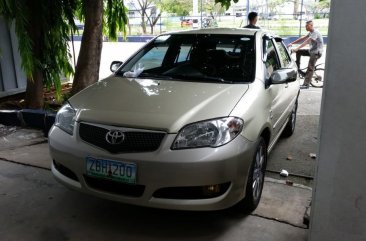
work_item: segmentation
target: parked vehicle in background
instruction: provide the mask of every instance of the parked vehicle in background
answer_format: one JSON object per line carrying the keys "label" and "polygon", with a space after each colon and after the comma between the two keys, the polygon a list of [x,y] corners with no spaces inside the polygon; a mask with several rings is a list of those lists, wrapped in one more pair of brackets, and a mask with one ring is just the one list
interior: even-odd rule
{"label": "parked vehicle in background", "polygon": [[193,20],[191,19],[182,19],[181,22],[181,27],[192,26],[193,22]]}
{"label": "parked vehicle in background", "polygon": [[295,129],[297,105],[300,84],[297,78],[297,68],[281,39],[262,30],[222,28],[213,28],[177,32],[160,35],[147,44],[123,64],[117,60],[111,64],[113,75],[89,87],[70,98],[57,114],[55,124],[49,132],[49,145],[52,158],[52,173],[59,182],[73,189],[104,198],[131,204],[158,208],[188,210],[218,210],[236,206],[243,212],[253,211],[260,202],[268,155],[280,136],[291,136]]}
{"label": "parked vehicle in background", "polygon": [[201,22],[199,18],[197,17],[196,17],[192,19],[192,28],[200,28],[201,26]]}

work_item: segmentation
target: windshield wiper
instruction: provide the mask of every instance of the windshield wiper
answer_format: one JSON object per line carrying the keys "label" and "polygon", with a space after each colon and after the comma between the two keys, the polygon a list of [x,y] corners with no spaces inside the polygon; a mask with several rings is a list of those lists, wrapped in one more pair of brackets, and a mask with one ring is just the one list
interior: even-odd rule
{"label": "windshield wiper", "polygon": [[200,80],[214,82],[228,83],[232,83],[234,82],[230,81],[224,79],[220,77],[207,76],[205,75],[199,76],[195,75],[177,74],[172,74],[174,75],[168,75],[171,76],[169,77],[176,78],[184,80]]}
{"label": "windshield wiper", "polygon": [[145,72],[146,73],[142,73],[138,76],[135,78],[147,78],[162,79],[172,79],[172,77],[170,76],[165,75],[161,74],[157,74]]}

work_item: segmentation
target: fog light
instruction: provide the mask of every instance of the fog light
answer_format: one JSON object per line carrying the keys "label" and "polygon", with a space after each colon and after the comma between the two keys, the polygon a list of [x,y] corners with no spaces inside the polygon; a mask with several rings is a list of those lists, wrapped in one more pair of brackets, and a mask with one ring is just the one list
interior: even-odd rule
{"label": "fog light", "polygon": [[220,192],[220,185],[208,185],[210,186],[205,186],[203,187],[203,191],[204,195],[205,195],[209,196],[214,195]]}

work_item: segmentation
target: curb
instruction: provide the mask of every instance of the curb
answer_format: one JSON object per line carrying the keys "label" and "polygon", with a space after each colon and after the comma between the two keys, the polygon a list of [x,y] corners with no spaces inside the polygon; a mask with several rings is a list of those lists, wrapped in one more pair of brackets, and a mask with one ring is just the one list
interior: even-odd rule
{"label": "curb", "polygon": [[308,189],[306,190],[312,191],[312,188],[311,187],[300,184],[295,183],[291,183],[291,185],[287,184],[285,180],[281,180],[269,177],[265,177],[265,181],[268,182],[279,184],[295,187],[303,189]]}
{"label": "curb", "polygon": [[15,110],[0,110],[0,124],[6,125],[9,126],[21,126],[22,122],[21,123],[21,118],[19,118],[19,111]]}
{"label": "curb", "polygon": [[55,121],[56,113],[50,112],[43,110],[23,109],[21,110],[0,110],[0,124],[11,126],[17,126],[28,127],[38,129],[42,129],[45,137],[48,137],[48,133]]}

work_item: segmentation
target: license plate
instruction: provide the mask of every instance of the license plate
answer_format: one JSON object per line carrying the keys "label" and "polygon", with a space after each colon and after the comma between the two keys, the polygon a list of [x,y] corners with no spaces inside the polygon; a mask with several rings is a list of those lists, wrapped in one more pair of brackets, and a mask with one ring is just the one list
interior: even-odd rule
{"label": "license plate", "polygon": [[106,178],[125,183],[134,184],[136,183],[136,173],[137,169],[136,164],[117,161],[107,160],[101,159],[97,159],[90,157],[86,157],[86,163],[87,175],[97,177]]}

